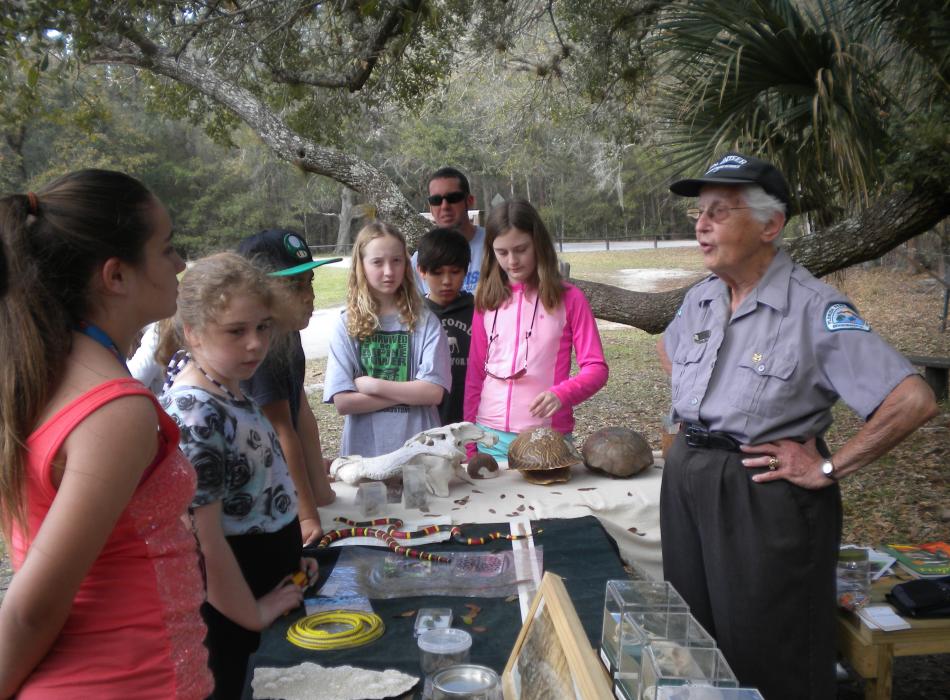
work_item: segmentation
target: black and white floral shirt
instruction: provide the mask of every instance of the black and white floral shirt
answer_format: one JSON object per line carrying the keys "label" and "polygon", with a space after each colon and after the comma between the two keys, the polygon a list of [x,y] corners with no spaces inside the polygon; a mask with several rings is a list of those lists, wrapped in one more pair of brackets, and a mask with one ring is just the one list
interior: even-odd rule
{"label": "black and white floral shirt", "polygon": [[197,488],[191,507],[199,507],[218,501],[222,501],[222,526],[225,536],[276,532],[289,524],[297,516],[297,498],[288,467],[275,430],[253,401],[234,401],[193,386],[174,386],[161,396],[160,403],[181,429],[180,447],[197,472]]}

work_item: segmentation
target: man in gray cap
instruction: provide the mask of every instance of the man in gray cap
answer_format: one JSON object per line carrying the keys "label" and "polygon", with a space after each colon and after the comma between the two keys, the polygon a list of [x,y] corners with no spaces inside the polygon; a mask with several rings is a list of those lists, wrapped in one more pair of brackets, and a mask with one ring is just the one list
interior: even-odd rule
{"label": "man in gray cap", "polygon": [[[758,687],[766,698],[835,698],[835,573],[842,519],[838,481],[877,459],[938,412],[933,394],[905,358],[874,333],[846,296],[816,279],[776,245],[788,215],[789,189],[783,175],[768,162],[731,152],[715,162],[702,177],[672,183],[671,192],[699,200],[689,211],[709,277],[691,289],[658,345],[661,362],[672,378],[672,411],[682,427],[667,457],[660,500],[664,575],[685,598],[695,616],[715,638],[741,683]],[[831,408],[839,397],[867,421],[863,428],[832,454],[822,438],[832,421]]]}

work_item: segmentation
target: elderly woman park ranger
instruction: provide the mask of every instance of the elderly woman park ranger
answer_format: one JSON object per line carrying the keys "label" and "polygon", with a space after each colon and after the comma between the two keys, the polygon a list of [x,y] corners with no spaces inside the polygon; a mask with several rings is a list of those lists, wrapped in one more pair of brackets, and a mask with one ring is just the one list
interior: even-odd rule
{"label": "elderly woman park ranger", "polygon": [[[687,600],[698,620],[713,634],[741,683],[758,687],[767,699],[835,697],[835,570],[842,520],[838,481],[880,457],[937,412],[933,394],[906,359],[873,332],[846,296],[816,279],[777,246],[789,206],[788,186],[782,174],[767,162],[732,152],[714,163],[702,177],[674,182],[669,189],[676,194],[699,199],[689,211],[709,277],[692,288],[657,346],[662,364],[672,376],[672,409],[682,428],[669,453],[661,492],[661,522],[664,575]],[[822,438],[832,421],[831,408],[839,397],[867,421],[862,429],[831,455]]]}

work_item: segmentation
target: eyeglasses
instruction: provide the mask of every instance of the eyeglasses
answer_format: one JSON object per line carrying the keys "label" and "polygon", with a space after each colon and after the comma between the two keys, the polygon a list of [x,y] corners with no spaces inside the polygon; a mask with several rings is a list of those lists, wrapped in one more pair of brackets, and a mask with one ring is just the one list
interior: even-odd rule
{"label": "eyeglasses", "polygon": [[294,292],[298,292],[313,291],[313,277],[309,275],[304,274],[302,275],[297,275],[287,278],[287,287]]}
{"label": "eyeglasses", "polygon": [[428,196],[427,200],[430,205],[436,206],[440,206],[444,200],[451,204],[454,204],[463,201],[467,196],[465,192],[459,191],[451,192],[445,195],[435,194]]}
{"label": "eyeglasses", "polygon": [[494,314],[492,328],[488,340],[488,345],[486,349],[484,368],[486,375],[499,380],[505,381],[518,379],[522,377],[526,374],[528,362],[528,342],[532,334],[538,310],[539,295],[535,301],[532,317],[531,324],[525,335],[525,353],[523,362],[521,368],[512,374],[508,375],[498,375],[489,370],[489,363],[491,344],[500,336],[495,332],[497,320],[498,310],[496,309]]}
{"label": "eyeglasses", "polygon": [[722,203],[717,204],[704,208],[690,208],[686,210],[687,217],[696,222],[705,212],[714,223],[721,223],[729,218],[732,210],[749,209],[752,207],[730,207]]}

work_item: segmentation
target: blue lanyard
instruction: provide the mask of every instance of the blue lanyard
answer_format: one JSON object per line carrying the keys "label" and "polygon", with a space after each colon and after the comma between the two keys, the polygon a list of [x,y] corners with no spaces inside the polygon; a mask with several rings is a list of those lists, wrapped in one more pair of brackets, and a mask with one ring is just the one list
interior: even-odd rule
{"label": "blue lanyard", "polygon": [[114,354],[124,368],[128,371],[127,363],[125,356],[121,353],[113,340],[108,335],[108,334],[99,327],[87,321],[81,321],[78,326],[78,330],[100,344]]}

